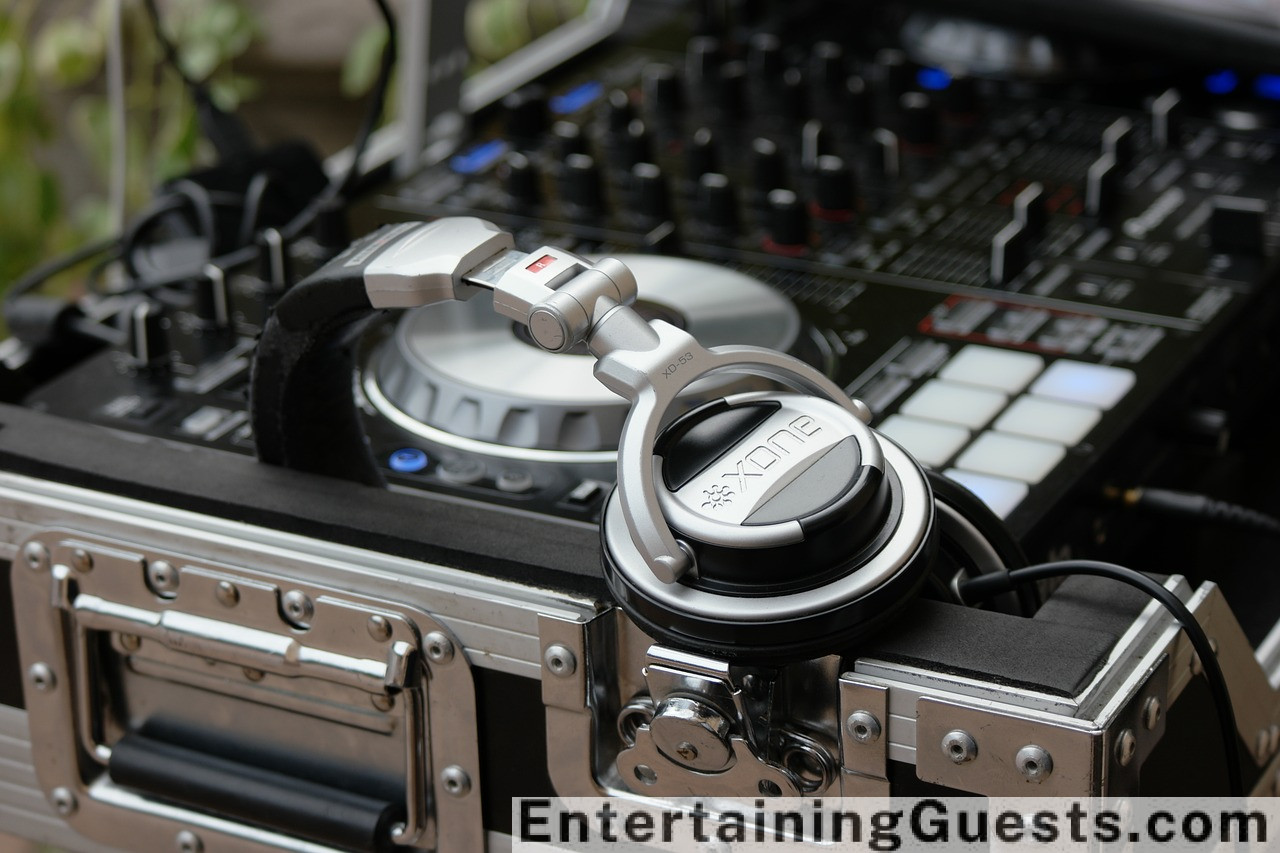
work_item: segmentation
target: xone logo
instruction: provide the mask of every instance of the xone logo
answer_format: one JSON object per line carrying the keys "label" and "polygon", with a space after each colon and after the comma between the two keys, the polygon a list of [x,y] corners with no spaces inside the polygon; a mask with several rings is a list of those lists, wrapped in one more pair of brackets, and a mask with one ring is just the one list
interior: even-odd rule
{"label": "xone logo", "polygon": [[721,474],[721,478],[735,481],[738,493],[745,494],[748,490],[748,480],[765,476],[773,466],[804,444],[822,429],[810,415],[803,415],[790,422],[787,427],[777,431],[762,443],[756,445],[735,461],[733,470]]}

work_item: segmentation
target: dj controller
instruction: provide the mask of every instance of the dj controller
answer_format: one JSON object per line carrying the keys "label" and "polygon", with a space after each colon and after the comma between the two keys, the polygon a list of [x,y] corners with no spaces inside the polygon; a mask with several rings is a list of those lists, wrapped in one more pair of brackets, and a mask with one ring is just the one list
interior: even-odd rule
{"label": "dj controller", "polygon": [[[639,14],[614,40],[483,111],[455,153],[378,197],[357,214],[368,222],[471,214],[513,231],[521,248],[552,244],[589,256],[619,256],[637,271],[642,312],[686,329],[708,344],[753,343],[791,352],[824,372],[873,411],[874,425],[925,464],[975,491],[1038,553],[1089,546],[1093,531],[1064,531],[1063,513],[1083,506],[1092,514],[1105,486],[1139,483],[1185,444],[1214,444],[1226,428],[1213,418],[1235,369],[1245,381],[1267,372],[1254,344],[1267,320],[1277,225],[1270,209],[1280,188],[1271,104],[1224,71],[1111,56],[1089,58],[1073,47],[1009,34],[1002,64],[974,55],[974,74],[930,62],[951,25],[945,18],[868,13],[834,4],[749,14],[750,3],[717,20]],[[625,402],[591,380],[589,355],[546,353],[480,299],[388,317],[363,340],[357,384],[373,449],[390,482],[581,521],[596,521],[608,489]],[[252,343],[280,286],[252,271],[229,271],[218,299],[199,293],[152,319],[151,354],[104,352],[31,393],[28,406],[122,430],[253,453],[246,394]],[[751,383],[745,378],[695,387],[688,405]]]}

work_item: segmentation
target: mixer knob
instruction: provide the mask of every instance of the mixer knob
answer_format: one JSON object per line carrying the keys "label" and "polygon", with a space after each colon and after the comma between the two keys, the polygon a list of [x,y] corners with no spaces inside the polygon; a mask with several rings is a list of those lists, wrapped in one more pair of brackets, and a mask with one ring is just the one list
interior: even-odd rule
{"label": "mixer knob", "polygon": [[162,306],[158,301],[148,298],[138,302],[127,312],[121,315],[123,319],[130,363],[132,367],[140,369],[164,369],[169,365],[171,350]]}
{"label": "mixer knob", "polygon": [[786,164],[782,153],[773,141],[764,137],[758,137],[752,141],[752,165],[753,189],[758,198],[763,199],[772,189],[786,187]]}
{"label": "mixer knob", "polygon": [[856,130],[862,130],[870,125],[872,113],[869,90],[865,79],[858,75],[852,75],[846,78],[844,96],[847,122]]}
{"label": "mixer knob", "polygon": [[818,218],[832,222],[846,221],[851,217],[854,206],[855,194],[855,179],[852,171],[842,158],[827,155],[819,158],[815,185],[815,198],[814,202],[815,214]]}
{"label": "mixer knob", "polygon": [[809,97],[803,76],[797,68],[790,68],[783,72],[778,96],[780,115],[792,122],[803,122],[809,114]]}
{"label": "mixer knob", "polygon": [[628,169],[640,162],[651,162],[653,158],[653,150],[652,137],[642,120],[634,119],[622,133],[611,137],[611,146],[616,156],[616,162],[620,168]]}
{"label": "mixer knob", "polygon": [[823,122],[817,119],[812,119],[804,124],[801,131],[801,164],[806,171],[816,170],[819,158],[825,155],[833,153],[834,142],[831,133],[826,127]]}
{"label": "mixer knob", "polygon": [[724,234],[735,232],[738,226],[738,205],[735,192],[727,177],[719,173],[711,172],[703,174],[699,179],[696,197],[696,210],[702,224],[710,230]]}
{"label": "mixer knob", "polygon": [[720,64],[722,60],[721,40],[713,36],[696,36],[689,40],[686,52],[686,75],[689,84],[693,89],[708,93],[713,91],[718,80]]}
{"label": "mixer knob", "polygon": [[703,127],[695,131],[686,148],[687,172],[689,178],[695,180],[707,173],[717,171],[719,159],[718,154],[718,146],[713,133],[709,128]]}
{"label": "mixer knob", "polygon": [[786,189],[776,189],[768,192],[767,233],[765,249],[783,254],[797,254],[807,246],[809,237],[809,221],[804,205],[793,191]]}
{"label": "mixer knob", "polygon": [[535,140],[546,131],[548,123],[547,93],[541,86],[531,85],[517,90],[507,95],[501,102],[505,115],[505,126],[508,136],[520,142],[529,142]]}
{"label": "mixer knob", "polygon": [[1112,155],[1117,168],[1121,170],[1128,168],[1132,161],[1134,150],[1134,128],[1131,119],[1122,117],[1114,121],[1102,132],[1102,153]]}
{"label": "mixer knob", "polygon": [[1046,193],[1042,184],[1036,182],[1027,186],[1013,199],[1013,220],[1021,224],[1030,240],[1037,241],[1042,237],[1048,220],[1048,213],[1046,205]]}
{"label": "mixer knob", "polygon": [[605,121],[608,132],[615,134],[624,133],[635,116],[635,111],[628,94],[625,90],[614,89],[609,94],[604,107]]}
{"label": "mixer knob", "polygon": [[554,156],[561,161],[565,161],[574,154],[587,154],[587,138],[583,135],[580,127],[576,124],[566,121],[558,121],[553,126],[551,132],[552,139],[551,143]]}
{"label": "mixer knob", "polygon": [[498,172],[513,208],[517,210],[537,206],[541,201],[541,190],[537,169],[524,154],[517,152],[509,153],[499,167]]}
{"label": "mixer knob", "polygon": [[1150,106],[1152,142],[1161,150],[1179,147],[1181,131],[1181,120],[1183,108],[1180,94],[1171,88],[1155,99]]}
{"label": "mixer knob", "polygon": [[641,218],[650,224],[668,220],[671,216],[670,196],[667,182],[659,166],[652,163],[642,162],[636,164],[631,171],[633,207]]}
{"label": "mixer knob", "polygon": [[942,96],[942,108],[948,122],[957,125],[969,125],[975,122],[981,110],[978,83],[973,77],[966,75],[954,75]]}
{"label": "mixer knob", "polygon": [[1029,265],[1031,257],[1029,236],[1024,225],[1016,221],[1011,221],[994,236],[991,245],[991,262],[990,275],[991,283],[995,286],[1007,285]]}
{"label": "mixer knob", "polygon": [[747,72],[745,64],[739,61],[726,62],[720,69],[717,106],[723,116],[731,118],[741,118],[747,111],[748,102],[747,89]]}
{"label": "mixer knob", "polygon": [[1086,188],[1085,209],[1090,216],[1102,219],[1109,217],[1114,210],[1119,200],[1120,191],[1119,170],[1116,156],[1112,153],[1105,153],[1090,165],[1086,178]]}
{"label": "mixer knob", "polygon": [[604,207],[602,183],[598,167],[593,158],[585,154],[578,153],[569,155],[565,160],[560,177],[560,195],[565,204],[570,207],[575,218],[585,217],[601,212]]}
{"label": "mixer knob", "polygon": [[874,88],[877,105],[882,116],[892,114],[897,108],[900,97],[914,86],[914,69],[904,52],[894,49],[884,49],[877,53],[875,59],[875,73]]}
{"label": "mixer knob", "polygon": [[877,128],[872,135],[872,161],[871,166],[874,173],[882,177],[890,179],[897,178],[901,171],[901,167],[898,135],[886,128]]}
{"label": "mixer knob", "polygon": [[815,93],[826,95],[838,91],[843,85],[846,79],[846,62],[845,51],[840,44],[829,41],[820,41],[815,44],[811,50],[809,66],[809,77]]}
{"label": "mixer knob", "polygon": [[781,41],[776,35],[769,33],[757,33],[749,39],[747,55],[748,72],[752,81],[758,85],[770,89],[776,86],[779,77],[784,69],[784,64]]}
{"label": "mixer knob", "polygon": [[679,75],[672,66],[661,63],[653,63],[644,68],[641,75],[642,100],[648,115],[656,119],[672,120],[681,113],[684,106],[684,102]]}
{"label": "mixer knob", "polygon": [[899,98],[901,141],[905,149],[913,154],[924,156],[930,156],[936,152],[940,139],[940,130],[939,117],[932,100],[929,96],[919,92],[906,92]]}
{"label": "mixer knob", "polygon": [[1268,211],[1266,202],[1260,199],[1225,196],[1216,196],[1212,202],[1212,209],[1208,227],[1211,247],[1215,252],[1259,256],[1265,255],[1265,227]]}

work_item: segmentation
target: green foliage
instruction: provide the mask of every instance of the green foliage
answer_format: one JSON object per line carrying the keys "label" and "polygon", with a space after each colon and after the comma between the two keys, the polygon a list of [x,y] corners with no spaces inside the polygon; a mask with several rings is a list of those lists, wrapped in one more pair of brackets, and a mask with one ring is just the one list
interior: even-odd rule
{"label": "green foliage", "polygon": [[[102,194],[112,167],[113,136],[104,80],[107,36],[112,19],[112,0],[15,0],[0,4],[0,289],[33,265],[85,241],[110,235],[115,223]],[[188,171],[211,157],[199,131],[195,109],[181,80],[166,64],[141,0],[122,0],[127,83],[126,206],[131,212],[145,203],[158,182]],[[255,94],[256,82],[231,70],[232,61],[243,54],[260,34],[259,24],[239,0],[172,0],[161,5],[164,25],[188,77],[206,82],[216,103],[228,111]],[[97,187],[76,187],[76,200],[70,212],[53,171],[41,158],[53,133],[72,138],[99,178]],[[65,104],[54,126],[50,100]]]}

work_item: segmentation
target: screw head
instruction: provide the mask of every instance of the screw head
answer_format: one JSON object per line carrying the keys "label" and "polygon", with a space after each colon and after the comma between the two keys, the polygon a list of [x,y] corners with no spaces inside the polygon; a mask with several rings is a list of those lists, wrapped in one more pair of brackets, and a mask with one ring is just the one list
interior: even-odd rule
{"label": "screw head", "polygon": [[653,785],[657,783],[658,779],[657,773],[649,765],[643,764],[638,764],[634,769],[634,774],[639,781],[646,785]]}
{"label": "screw head", "polygon": [[371,638],[379,642],[383,642],[391,638],[392,632],[392,627],[389,621],[384,617],[380,615],[371,615],[366,624],[367,630]]}
{"label": "screw head", "polygon": [[233,582],[223,580],[219,582],[216,587],[215,594],[217,601],[225,607],[234,607],[240,602],[240,592],[238,588]]}
{"label": "screw head", "polygon": [[122,648],[129,652],[135,652],[140,648],[142,641],[139,636],[125,633],[119,636],[119,640]]}
{"label": "screw head", "polygon": [[438,631],[428,632],[425,638],[426,652],[428,659],[437,664],[445,664],[453,659],[455,652],[454,645],[448,636]]}
{"label": "screw head", "polygon": [[1051,755],[1042,747],[1033,744],[1025,746],[1018,751],[1015,756],[1015,765],[1021,774],[1029,781],[1039,783],[1052,774],[1053,768],[1053,761]]}
{"label": "screw head", "polygon": [[56,676],[50,667],[46,663],[39,662],[32,665],[28,671],[28,677],[34,688],[41,692],[49,692],[55,689],[57,684]]}
{"label": "screw head", "polygon": [[50,555],[46,547],[39,542],[32,541],[27,543],[23,548],[23,557],[26,564],[32,571],[43,571],[49,569],[50,559]]}
{"label": "screw head", "polygon": [[554,644],[547,647],[544,654],[544,663],[553,675],[563,678],[572,676],[576,672],[577,664],[576,657],[570,649],[561,644]]}
{"label": "screw head", "polygon": [[1136,736],[1132,730],[1126,728],[1119,733],[1115,746],[1115,757],[1118,764],[1122,767],[1128,767],[1135,757],[1137,746]]}
{"label": "screw head", "polygon": [[377,710],[384,713],[391,711],[394,706],[394,697],[384,694],[376,694],[371,697],[371,704]]}
{"label": "screw head", "polygon": [[203,846],[202,840],[195,833],[188,830],[183,830],[178,833],[175,838],[177,850],[181,853],[201,853]]}
{"label": "screw head", "polygon": [[678,756],[686,761],[693,761],[697,759],[699,754],[696,746],[691,743],[684,741],[677,745],[675,751]]}
{"label": "screw head", "polygon": [[314,604],[309,596],[299,590],[291,590],[282,597],[282,612],[285,620],[295,628],[306,629],[310,627],[310,623],[314,615]]}
{"label": "screw head", "polygon": [[72,568],[78,572],[86,573],[92,570],[94,566],[93,556],[86,549],[77,547],[72,551],[70,563]]}
{"label": "screw head", "polygon": [[882,732],[881,724],[877,717],[872,713],[860,710],[850,714],[846,721],[846,730],[855,741],[862,744],[868,744],[876,742],[879,738]]}
{"label": "screw head", "polygon": [[252,682],[259,682],[263,680],[266,674],[261,670],[250,667],[242,667],[242,673],[246,679]]}
{"label": "screw head", "polygon": [[176,597],[180,581],[180,575],[177,569],[170,563],[164,560],[156,560],[148,563],[146,569],[146,582],[149,589],[156,595],[162,598],[169,599]]}
{"label": "screw head", "polygon": [[961,764],[969,762],[975,759],[978,753],[978,745],[975,739],[968,733],[962,730],[953,730],[945,734],[941,742],[942,751],[954,764]]}
{"label": "screw head", "polygon": [[57,787],[51,792],[50,797],[51,802],[57,814],[63,817],[68,817],[75,813],[78,807],[78,801],[74,793],[70,788],[64,787]]}
{"label": "screw head", "polygon": [[443,769],[440,776],[442,785],[447,793],[455,797],[462,797],[467,795],[471,789],[471,779],[464,769],[458,765],[450,765]]}
{"label": "screw head", "polygon": [[1152,696],[1147,699],[1143,707],[1142,720],[1144,727],[1148,730],[1154,730],[1158,724],[1162,710],[1162,706],[1158,697]]}

